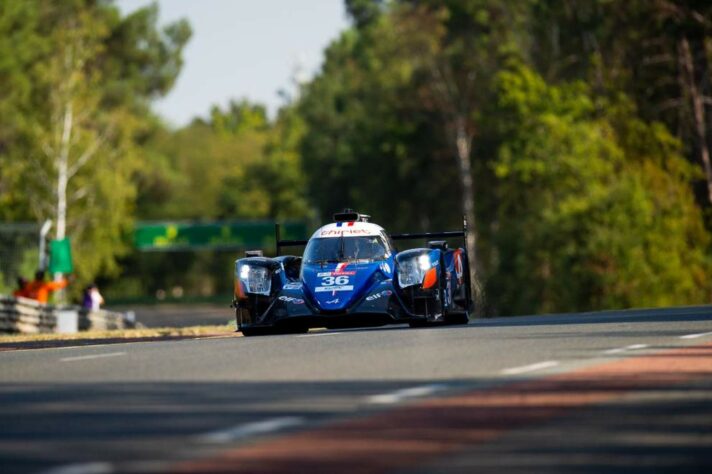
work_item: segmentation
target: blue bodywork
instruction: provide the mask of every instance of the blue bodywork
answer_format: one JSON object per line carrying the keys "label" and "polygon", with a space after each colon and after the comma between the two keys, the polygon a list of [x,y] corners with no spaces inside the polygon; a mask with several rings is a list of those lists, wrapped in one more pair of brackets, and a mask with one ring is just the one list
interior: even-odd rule
{"label": "blue bodywork", "polygon": [[[449,249],[443,241],[438,248],[419,248],[398,252],[384,232],[386,251],[382,258],[301,262],[301,257],[291,256],[268,258],[254,256],[236,260],[235,304],[238,328],[244,332],[260,329],[280,329],[302,331],[312,327],[351,327],[400,323],[442,322],[450,315],[456,314],[466,319],[469,309],[469,299],[464,278],[465,252],[463,248]],[[418,285],[399,280],[399,271],[404,272],[405,264],[416,264],[429,270],[417,273]],[[270,275],[270,285],[262,281],[260,286],[248,287],[252,282],[248,274],[258,268],[259,275]]]}
{"label": "blue bodywork", "polygon": [[382,261],[345,264],[304,264],[302,270],[303,291],[306,297],[316,305],[321,311],[344,311],[354,306],[367,295],[381,287],[383,283],[392,280],[394,261],[392,256]]}

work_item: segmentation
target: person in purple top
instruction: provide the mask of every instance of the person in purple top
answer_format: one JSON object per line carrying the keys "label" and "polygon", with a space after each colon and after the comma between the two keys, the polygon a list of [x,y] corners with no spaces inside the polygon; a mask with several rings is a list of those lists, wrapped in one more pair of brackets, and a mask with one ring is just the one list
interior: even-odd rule
{"label": "person in purple top", "polygon": [[101,305],[104,303],[104,299],[100,293],[96,284],[93,283],[84,290],[83,295],[82,307],[91,310],[99,310]]}

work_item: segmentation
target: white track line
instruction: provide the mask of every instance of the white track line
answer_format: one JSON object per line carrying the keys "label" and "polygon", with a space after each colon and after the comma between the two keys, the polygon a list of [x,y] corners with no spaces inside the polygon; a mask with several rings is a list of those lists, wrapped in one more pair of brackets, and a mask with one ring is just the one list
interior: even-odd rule
{"label": "white track line", "polygon": [[694,339],[710,335],[712,335],[712,332],[707,332],[703,333],[691,334],[680,336],[680,339]]}
{"label": "white track line", "polygon": [[553,367],[558,366],[560,362],[551,360],[549,361],[545,361],[523,366],[505,369],[501,371],[502,374],[507,375],[516,375],[535,371]]}
{"label": "white track line", "polygon": [[299,335],[295,337],[301,338],[310,337],[327,336],[345,334],[341,332],[318,332],[318,333]]}
{"label": "white track line", "polygon": [[437,384],[430,385],[427,385],[398,390],[390,393],[374,395],[367,397],[367,402],[374,404],[393,404],[411,398],[427,396],[446,389],[447,385]]}
{"label": "white track line", "polygon": [[111,464],[106,462],[90,462],[88,463],[78,463],[65,465],[52,468],[42,472],[42,474],[109,474],[115,472],[115,471]]}
{"label": "white track line", "polygon": [[606,354],[615,354],[624,352],[630,350],[634,350],[641,349],[649,347],[647,344],[634,344],[628,346],[606,350],[603,352]]}
{"label": "white track line", "polygon": [[108,353],[89,355],[82,356],[68,357],[60,359],[61,362],[68,362],[94,359],[110,357],[114,357],[126,355],[126,352],[111,352],[113,353]]}
{"label": "white track line", "polygon": [[304,423],[303,417],[280,417],[257,422],[247,423],[197,436],[198,440],[207,443],[228,443],[243,438],[255,435],[259,435],[277,431],[282,429],[299,425]]}

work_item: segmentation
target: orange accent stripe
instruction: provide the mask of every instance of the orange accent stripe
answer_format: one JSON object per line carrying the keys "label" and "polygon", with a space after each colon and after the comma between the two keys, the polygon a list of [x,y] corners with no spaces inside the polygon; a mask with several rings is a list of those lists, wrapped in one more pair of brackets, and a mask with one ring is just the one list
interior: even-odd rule
{"label": "orange accent stripe", "polygon": [[437,273],[436,268],[432,268],[426,272],[423,283],[423,287],[424,289],[428,289],[432,287],[436,284],[437,280]]}

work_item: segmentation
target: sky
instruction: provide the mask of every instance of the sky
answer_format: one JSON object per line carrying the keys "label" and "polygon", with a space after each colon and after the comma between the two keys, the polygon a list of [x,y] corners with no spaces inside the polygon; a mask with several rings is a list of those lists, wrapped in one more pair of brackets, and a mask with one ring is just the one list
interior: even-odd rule
{"label": "sky", "polygon": [[[343,0],[158,0],[161,26],[184,17],[189,21],[193,30],[193,36],[184,51],[184,65],[176,84],[167,96],[154,103],[154,109],[172,126],[183,126],[196,116],[206,116],[212,105],[224,106],[232,99],[247,98],[251,101],[265,104],[272,117],[284,101],[278,94],[279,90],[293,91],[293,79],[309,79],[320,67],[324,48],[348,26]],[[150,0],[117,0],[116,5],[126,14],[153,2]]]}

